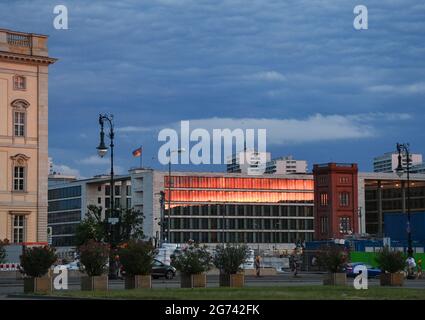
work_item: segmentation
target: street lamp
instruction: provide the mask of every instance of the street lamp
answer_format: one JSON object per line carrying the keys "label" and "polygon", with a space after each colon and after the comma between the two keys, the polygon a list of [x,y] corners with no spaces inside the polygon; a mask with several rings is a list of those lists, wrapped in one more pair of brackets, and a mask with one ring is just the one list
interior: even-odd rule
{"label": "street lamp", "polygon": [[[105,144],[105,138],[104,128],[105,122],[109,124],[110,130],[108,136],[110,140],[110,146],[109,144],[111,150],[110,155],[110,166],[111,164],[110,171],[110,218],[114,218],[114,208],[115,210],[114,201],[114,167],[113,169],[114,163],[114,132],[113,115],[99,114],[100,136],[100,142],[98,147],[96,148],[99,156],[103,158],[106,154],[109,148]],[[110,241],[112,246],[114,245],[113,232],[113,226],[110,229]],[[113,219],[107,219],[113,225]]]}
{"label": "street lamp", "polygon": [[398,160],[398,165],[396,169],[397,175],[401,178],[405,170],[404,169],[402,163],[402,154],[405,153],[406,155],[406,160],[407,164],[406,168],[407,178],[407,206],[408,220],[407,224],[408,246],[408,250],[407,252],[409,257],[413,256],[412,240],[411,233],[411,220],[410,197],[410,164],[411,158],[410,150],[410,145],[407,143],[401,144],[397,142]]}
{"label": "street lamp", "polygon": [[171,230],[171,164],[172,154],[175,153],[179,154],[186,151],[183,147],[179,149],[170,151],[169,160],[169,164],[168,162],[169,167],[168,178],[168,212],[167,217],[168,215],[167,228],[167,242],[170,243],[170,239],[171,233],[170,228]]}

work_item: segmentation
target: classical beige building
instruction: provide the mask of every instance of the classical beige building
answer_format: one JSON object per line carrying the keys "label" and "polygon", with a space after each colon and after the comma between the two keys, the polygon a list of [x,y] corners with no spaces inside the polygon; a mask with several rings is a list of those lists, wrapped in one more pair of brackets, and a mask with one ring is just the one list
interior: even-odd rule
{"label": "classical beige building", "polygon": [[48,66],[57,60],[48,57],[47,36],[17,32],[0,29],[0,239],[7,239],[13,243],[30,242],[45,242],[47,238],[47,203],[48,181]]}

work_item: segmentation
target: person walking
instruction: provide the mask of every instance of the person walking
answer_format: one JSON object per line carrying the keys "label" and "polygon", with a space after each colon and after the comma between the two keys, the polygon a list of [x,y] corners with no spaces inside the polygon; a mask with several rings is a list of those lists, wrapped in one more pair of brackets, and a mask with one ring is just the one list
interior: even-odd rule
{"label": "person walking", "polygon": [[422,261],[420,258],[417,262],[417,279],[422,279]]}
{"label": "person walking", "polygon": [[260,266],[261,268],[260,261],[260,256],[257,256],[255,260],[255,264],[256,274],[257,277],[260,277]]}

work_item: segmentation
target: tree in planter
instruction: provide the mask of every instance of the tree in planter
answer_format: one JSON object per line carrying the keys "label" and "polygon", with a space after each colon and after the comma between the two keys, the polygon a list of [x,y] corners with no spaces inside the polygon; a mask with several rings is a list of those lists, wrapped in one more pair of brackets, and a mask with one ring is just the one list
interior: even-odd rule
{"label": "tree in planter", "polygon": [[80,257],[80,261],[82,266],[82,271],[86,272],[89,277],[82,277],[81,282],[82,290],[95,290],[97,289],[102,290],[106,290],[108,287],[108,278],[104,275],[108,268],[108,264],[109,254],[110,250],[108,245],[104,243],[93,240],[89,240],[87,243],[82,245],[78,247],[78,252]]}
{"label": "tree in planter", "polygon": [[181,287],[206,287],[206,279],[205,272],[211,269],[212,265],[212,258],[209,252],[207,251],[206,246],[201,247],[197,244],[192,244],[186,248],[178,255],[171,255],[171,265],[177,269],[181,274]]}
{"label": "tree in planter", "polygon": [[20,257],[20,271],[28,277],[24,281],[24,292],[50,292],[52,289],[52,282],[50,276],[44,277],[48,272],[50,268],[57,259],[54,249],[47,246],[42,247],[24,248],[23,253]]}
{"label": "tree in planter", "polygon": [[105,220],[102,216],[102,207],[100,206],[90,205],[85,219],[78,225],[76,232],[77,246],[83,245],[92,239],[99,242],[111,243],[110,270],[110,275],[113,277],[117,277],[119,268],[117,261],[118,253],[117,245],[133,240],[140,240],[144,238],[143,229],[143,215],[139,210],[116,208],[114,211],[116,217],[118,217],[118,222],[112,226],[106,218],[110,215],[111,209],[107,210]]}
{"label": "tree in planter", "polygon": [[381,285],[399,286],[403,285],[404,276],[401,272],[405,266],[405,257],[402,252],[398,251],[391,251],[387,245],[381,250],[379,251],[376,257],[376,261],[380,268],[382,272],[380,276],[380,281]]}
{"label": "tree in planter", "polygon": [[154,248],[150,242],[134,241],[130,241],[128,244],[120,248],[118,252],[121,264],[123,265],[126,277],[125,285],[127,289],[143,287],[151,287],[151,275],[152,266],[155,254]]}
{"label": "tree in planter", "polygon": [[220,286],[232,286],[239,287],[243,286],[244,282],[244,275],[240,271],[242,272],[241,265],[244,264],[249,256],[249,251],[248,247],[244,245],[234,246],[230,246],[218,245],[216,248],[216,252],[213,260],[214,264],[220,271]]}
{"label": "tree in planter", "polygon": [[324,267],[328,272],[324,281],[324,284],[335,285],[345,285],[346,281],[346,275],[345,270],[346,266],[349,261],[349,252],[343,248],[339,246],[334,245],[330,246],[322,247],[319,254],[318,259],[319,264]]}

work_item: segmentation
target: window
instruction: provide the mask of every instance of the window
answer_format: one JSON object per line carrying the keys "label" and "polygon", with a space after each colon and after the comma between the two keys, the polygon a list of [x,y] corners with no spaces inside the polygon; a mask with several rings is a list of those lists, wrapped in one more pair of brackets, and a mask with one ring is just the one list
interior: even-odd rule
{"label": "window", "polygon": [[327,206],[328,206],[328,194],[326,193],[321,193],[320,196],[320,206],[324,207]]}
{"label": "window", "polygon": [[17,136],[21,136],[19,137],[25,136],[25,112],[21,112],[15,111],[14,114],[14,135]]}
{"label": "window", "polygon": [[13,189],[15,191],[25,191],[25,167],[19,166],[15,166],[14,169]]}
{"label": "window", "polygon": [[119,186],[115,186],[115,195],[118,196],[121,194],[121,186],[117,185]]}
{"label": "window", "polygon": [[321,234],[327,234],[328,232],[328,217],[326,216],[322,216],[320,219],[320,230]]}
{"label": "window", "polygon": [[101,198],[99,196],[97,202],[99,204],[101,204]]}
{"label": "window", "polygon": [[16,215],[14,216],[13,217],[13,242],[16,243],[20,243],[24,242],[24,225],[25,217],[22,215]]}
{"label": "window", "polygon": [[347,192],[343,192],[339,194],[340,205],[341,207],[345,207],[349,206],[349,193]]}
{"label": "window", "polygon": [[339,218],[340,222],[340,233],[345,234],[350,234],[351,232],[351,219],[348,217],[341,217]]}
{"label": "window", "polygon": [[102,188],[100,184],[97,188],[98,192],[102,192],[101,191]]}
{"label": "window", "polygon": [[14,89],[17,90],[25,90],[26,88],[26,78],[23,76],[14,76],[13,80],[14,84]]}

